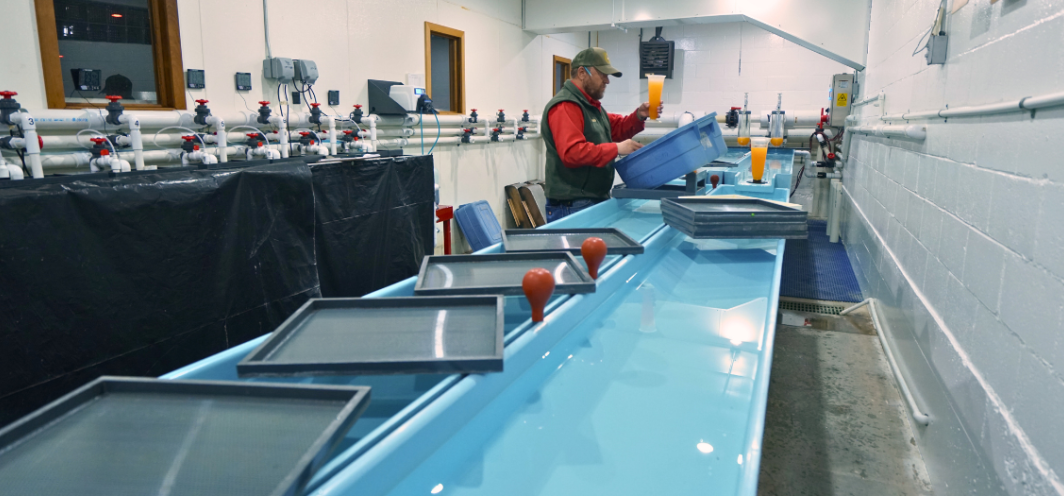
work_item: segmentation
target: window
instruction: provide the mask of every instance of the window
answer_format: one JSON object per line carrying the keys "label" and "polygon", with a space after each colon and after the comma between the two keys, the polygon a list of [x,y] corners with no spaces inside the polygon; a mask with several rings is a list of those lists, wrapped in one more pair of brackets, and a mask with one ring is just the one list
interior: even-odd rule
{"label": "window", "polygon": [[464,32],[427,22],[425,22],[426,89],[436,109],[442,113],[465,114],[464,64]]}
{"label": "window", "polygon": [[[74,108],[99,107],[106,103],[105,95],[121,95],[125,106],[130,109],[162,109],[185,108],[184,78],[182,66],[176,0],[35,0],[36,13],[48,108]],[[98,81],[93,73],[87,74],[100,89],[84,89],[74,86],[72,70],[89,69],[98,71]]]}
{"label": "window", "polygon": [[571,60],[564,57],[554,56],[553,83],[553,93],[556,95],[561,89],[565,81],[571,78]]}

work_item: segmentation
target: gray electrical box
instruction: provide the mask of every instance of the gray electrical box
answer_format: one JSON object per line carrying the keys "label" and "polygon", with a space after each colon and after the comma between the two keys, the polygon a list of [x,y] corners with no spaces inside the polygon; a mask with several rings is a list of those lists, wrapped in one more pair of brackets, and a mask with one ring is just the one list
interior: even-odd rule
{"label": "gray electrical box", "polygon": [[318,78],[318,73],[316,65],[313,61],[302,59],[293,60],[295,67],[295,79],[312,86]]}
{"label": "gray electrical box", "polygon": [[928,65],[937,64],[944,64],[947,58],[948,36],[946,35],[932,35],[930,38],[926,47],[925,56]]}
{"label": "gray electrical box", "polygon": [[843,127],[851,109],[852,103],[852,97],[854,93],[854,78],[853,74],[835,74],[833,78],[831,97],[831,101],[828,110],[830,118],[828,124],[832,127]]}
{"label": "gray electrical box", "polygon": [[275,57],[263,60],[263,76],[268,79],[273,79],[282,84],[292,83],[295,75],[293,60],[289,58]]}

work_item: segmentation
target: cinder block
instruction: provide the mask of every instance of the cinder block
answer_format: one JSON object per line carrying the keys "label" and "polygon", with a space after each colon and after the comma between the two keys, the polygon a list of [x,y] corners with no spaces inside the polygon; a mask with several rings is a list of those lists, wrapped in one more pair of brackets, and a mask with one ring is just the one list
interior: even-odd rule
{"label": "cinder block", "polygon": [[1050,467],[1064,467],[1064,429],[1060,429],[1060,412],[1064,412],[1064,385],[1053,373],[1037,360],[1025,357],[1021,361],[1018,379],[1014,385],[1018,388],[1017,401],[1013,408],[1014,416],[1038,451]]}
{"label": "cinder block", "polygon": [[951,273],[958,278],[963,277],[966,251],[970,227],[965,224],[955,217],[950,215],[943,215],[942,235],[937,256]]}
{"label": "cinder block", "polygon": [[933,164],[938,161],[922,153],[917,153],[914,161],[916,172],[916,177],[915,192],[922,197],[930,200],[934,195],[936,170],[934,170]]}
{"label": "cinder block", "polygon": [[928,256],[922,278],[921,290],[932,306],[937,309],[942,310],[945,299],[946,291],[950,275],[948,271],[944,265],[935,256]]}
{"label": "cinder block", "polygon": [[1032,352],[1048,362],[1058,370],[1064,370],[1064,359],[1059,352],[1059,342],[1062,337],[1061,313],[1064,306],[1064,284],[1046,271],[1014,255],[1009,255],[1006,260],[999,315],[1002,321],[1025,342]]}
{"label": "cinder block", "polygon": [[1057,278],[1064,278],[1064,185],[1056,184],[1048,184],[1043,187],[1043,200],[1041,206],[1041,213],[1035,231],[1034,260],[1055,274]]}
{"label": "cinder block", "polygon": [[1014,335],[1009,328],[996,317],[991,310],[980,304],[976,310],[976,315],[972,332],[963,345],[976,367],[1007,406],[1012,407],[1015,402],[1016,382],[1019,371],[1021,355],[1026,353],[1025,347]]}
{"label": "cinder block", "polygon": [[980,299],[981,302],[997,314],[999,295],[1001,289],[1002,273],[1006,251],[1003,247],[981,233],[973,231],[968,236],[964,269],[963,280],[967,288]]}
{"label": "cinder block", "polygon": [[960,340],[965,340],[973,327],[975,311],[980,302],[957,278],[950,275],[948,283],[945,304],[941,315],[951,331]]}
{"label": "cinder block", "polygon": [[955,213],[954,198],[958,189],[957,182],[957,170],[959,166],[950,161],[933,157],[935,173],[934,179],[936,184],[934,196],[932,194],[932,201],[944,210]]}
{"label": "cinder block", "polygon": [[993,174],[985,170],[971,166],[958,166],[956,203],[958,216],[977,228],[984,231],[987,229],[989,214],[989,201],[991,189],[993,185]]}
{"label": "cinder block", "polygon": [[923,212],[921,226],[918,238],[922,244],[926,247],[930,253],[934,254],[938,253],[942,234],[941,230],[943,213],[937,206],[931,203],[924,202]]}
{"label": "cinder block", "polygon": [[[1035,235],[1037,223],[1040,216],[1046,213],[1041,208],[1042,193],[1043,187],[1030,180],[1011,176],[995,175],[990,202],[988,234],[1006,246],[1030,259],[1034,258]],[[1057,224],[1064,225],[1064,211],[1058,210],[1054,212],[1048,212],[1051,218],[1055,218]]]}
{"label": "cinder block", "polygon": [[912,233],[914,237],[919,237],[923,220],[924,208],[927,203],[920,197],[914,194],[911,198],[912,203],[910,206],[907,221],[907,229]]}

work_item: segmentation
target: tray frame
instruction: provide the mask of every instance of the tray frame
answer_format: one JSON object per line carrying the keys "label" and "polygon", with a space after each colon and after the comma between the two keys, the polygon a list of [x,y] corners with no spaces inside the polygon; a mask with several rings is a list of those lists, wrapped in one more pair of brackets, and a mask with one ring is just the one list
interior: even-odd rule
{"label": "tray frame", "polygon": [[248,397],[347,401],[336,417],[300,458],[269,496],[299,496],[316,471],[326,462],[331,451],[365,410],[369,404],[370,386],[343,386],[225,381],[165,380],[137,377],[102,376],[0,430],[0,454],[12,446],[26,440],[97,398],[111,392],[233,396]]}
{"label": "tray frame", "polygon": [[[500,295],[367,298],[311,298],[280,325],[270,336],[237,364],[237,372],[240,377],[285,376],[419,374],[428,373],[467,373],[498,372],[503,370],[504,326],[504,298]],[[495,350],[494,355],[461,359],[447,358],[408,360],[386,360],[347,362],[272,362],[265,358],[285,344],[317,310],[335,308],[423,308],[437,306],[486,306],[493,304],[496,308],[495,336]]]}
{"label": "tray frame", "polygon": [[622,240],[626,246],[608,247],[607,255],[628,255],[644,253],[644,246],[616,228],[548,228],[546,229],[508,229],[503,231],[503,244],[505,253],[537,253],[553,251],[566,251],[575,255],[581,251],[579,246],[561,250],[550,250],[516,249],[511,246],[510,236],[518,236],[526,234],[545,234],[549,233],[566,234],[610,234],[616,236]]}
{"label": "tray frame", "polygon": [[463,255],[430,255],[424,257],[414,290],[415,296],[481,295],[494,295],[523,296],[520,279],[514,285],[496,286],[480,286],[465,288],[426,288],[424,284],[426,271],[430,264],[441,262],[452,263],[471,263],[518,260],[543,260],[562,261],[570,265],[581,281],[576,283],[556,284],[554,294],[582,294],[595,292],[596,284],[588,272],[569,251],[542,251],[540,252],[529,252]]}

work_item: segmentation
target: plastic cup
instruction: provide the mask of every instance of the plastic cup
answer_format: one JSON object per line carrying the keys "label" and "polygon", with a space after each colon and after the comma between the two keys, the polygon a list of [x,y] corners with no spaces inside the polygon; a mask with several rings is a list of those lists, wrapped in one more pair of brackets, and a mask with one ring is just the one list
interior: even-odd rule
{"label": "plastic cup", "polygon": [[751,171],[754,183],[760,183],[763,177],[767,155],[767,150],[769,145],[770,139],[761,137],[751,138]]}
{"label": "plastic cup", "polygon": [[649,101],[650,108],[649,111],[649,118],[656,120],[659,118],[657,109],[661,104],[661,95],[665,78],[665,75],[659,75],[647,74],[648,81]]}

